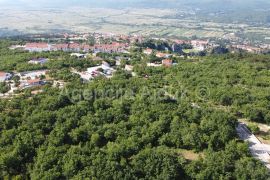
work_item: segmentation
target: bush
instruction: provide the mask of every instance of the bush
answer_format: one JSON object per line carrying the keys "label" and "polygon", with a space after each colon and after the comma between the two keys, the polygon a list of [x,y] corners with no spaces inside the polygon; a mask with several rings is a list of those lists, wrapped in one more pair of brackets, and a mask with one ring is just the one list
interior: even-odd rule
{"label": "bush", "polygon": [[260,128],[255,124],[249,124],[248,127],[250,131],[254,134],[258,134],[260,132]]}
{"label": "bush", "polygon": [[4,93],[3,94],[8,92],[10,90],[10,86],[6,83],[5,82],[1,82],[0,85],[0,93]]}

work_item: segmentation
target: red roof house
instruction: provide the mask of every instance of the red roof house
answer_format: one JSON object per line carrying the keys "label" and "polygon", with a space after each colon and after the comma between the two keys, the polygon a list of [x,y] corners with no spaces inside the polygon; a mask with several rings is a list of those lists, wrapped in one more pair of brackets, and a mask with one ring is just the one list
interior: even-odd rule
{"label": "red roof house", "polygon": [[173,65],[173,61],[170,59],[164,59],[163,61],[162,59],[162,64],[167,67],[171,67]]}

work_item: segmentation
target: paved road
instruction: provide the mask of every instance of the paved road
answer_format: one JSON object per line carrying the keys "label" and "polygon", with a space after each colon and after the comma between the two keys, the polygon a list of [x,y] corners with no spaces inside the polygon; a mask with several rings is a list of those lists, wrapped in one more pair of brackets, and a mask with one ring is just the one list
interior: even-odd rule
{"label": "paved road", "polygon": [[260,142],[257,137],[250,132],[247,127],[244,123],[239,123],[238,127],[237,128],[237,132],[240,138],[245,141],[249,143],[249,147],[250,151],[253,156],[261,161],[265,164],[268,169],[270,169],[270,145],[267,145]]}

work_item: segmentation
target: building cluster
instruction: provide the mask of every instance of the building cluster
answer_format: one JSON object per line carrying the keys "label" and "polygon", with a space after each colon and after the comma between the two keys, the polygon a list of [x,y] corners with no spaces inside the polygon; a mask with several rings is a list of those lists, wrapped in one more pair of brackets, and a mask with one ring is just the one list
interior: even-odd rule
{"label": "building cluster", "polygon": [[20,83],[19,87],[20,89],[24,89],[39,86],[43,85],[47,82],[41,77],[46,77],[46,74],[49,72],[46,70],[40,70],[36,71],[22,72],[13,75],[20,77]]}
{"label": "building cluster", "polygon": [[161,63],[156,63],[158,62],[152,63],[147,63],[147,66],[150,67],[163,67],[161,66],[168,67],[172,67],[172,66],[177,64],[172,62],[174,61],[171,59],[163,59]]}
{"label": "building cluster", "polygon": [[[59,51],[70,52],[70,56],[82,59],[91,56],[92,60],[101,62],[103,63],[94,67],[89,67],[85,72],[79,72],[73,69],[72,72],[80,75],[81,78],[88,81],[99,76],[103,76],[108,78],[112,77],[117,68],[110,66],[104,59],[98,56],[98,53],[128,53],[132,42],[141,42],[143,39],[139,36],[133,36],[117,35],[109,33],[107,34],[93,33],[95,34],[83,34],[77,35],[65,34],[64,36],[69,43],[27,43],[24,45],[15,45],[10,47],[10,49],[22,49],[31,52],[38,52]],[[185,48],[187,49],[186,54],[192,54],[192,52],[208,51],[219,46],[212,40],[180,40],[156,39],[168,42],[170,46],[169,48],[166,44],[164,51],[159,51],[155,49],[147,48],[143,50],[143,54],[152,59],[149,61],[155,63],[148,63],[147,66],[154,67],[171,67],[176,64],[173,60],[173,56],[177,55],[182,55],[184,57],[183,53]],[[0,72],[0,82],[8,82],[12,87],[10,92],[14,92],[14,90],[18,90],[45,85],[45,84],[51,80],[46,80],[48,71],[44,70],[36,71],[17,73]],[[233,49],[240,49],[248,52],[257,53],[262,52],[262,49],[270,49],[269,45],[257,47],[251,46],[247,44],[240,45],[237,43],[232,44],[228,44],[227,48]],[[46,58],[36,58],[28,61],[29,64],[39,65],[43,65],[50,60]],[[116,66],[123,68],[121,62],[123,60],[129,61],[131,57],[123,57],[120,55],[116,57],[113,57],[116,63]],[[134,77],[135,75],[132,65],[125,65],[125,70],[131,72]],[[13,76],[19,76],[19,85],[14,83]],[[94,38],[95,43],[77,43],[80,42],[85,42],[89,40],[89,38]]]}
{"label": "building cluster", "polygon": [[92,33],[74,34],[70,34],[66,33],[62,34],[63,38],[72,41],[83,40],[88,40],[92,38],[98,44],[102,44],[103,39],[104,40],[120,41],[131,42],[129,43],[137,42],[141,42],[143,41],[143,37],[140,35],[135,35],[137,34],[132,35],[128,35],[111,33],[101,33],[96,32]]}
{"label": "building cluster", "polygon": [[239,49],[247,52],[254,53],[260,53],[266,50],[268,48],[253,47],[255,46],[245,45],[232,45],[231,48],[234,49]]}
{"label": "building cluster", "polygon": [[146,55],[154,55],[159,58],[169,58],[173,55],[172,54],[161,52],[156,52],[152,49],[148,48],[144,50],[143,49],[143,53]]}
{"label": "building cluster", "polygon": [[13,76],[9,73],[0,71],[0,82],[4,82],[10,80],[12,77]]}
{"label": "building cluster", "polygon": [[[259,53],[268,52],[270,49],[270,45],[268,44],[262,44],[252,45],[248,42],[237,40],[230,40],[229,42],[225,42],[226,47],[232,50],[232,51],[237,50],[242,50],[251,53]],[[177,51],[175,49],[179,47],[178,45],[180,45],[180,46],[184,44],[189,45],[191,45],[194,50],[199,51],[203,51],[215,48],[220,46],[220,44],[216,43],[213,39],[212,41],[208,40],[173,40],[174,43],[172,47],[174,53],[175,52]]]}
{"label": "building cluster", "polygon": [[94,67],[90,67],[86,69],[88,70],[81,72],[79,72],[73,69],[73,73],[80,75],[80,76],[83,80],[88,81],[95,78],[99,76],[103,76],[107,78],[111,78],[116,70],[112,67],[111,68],[110,64],[105,61],[103,61],[102,64]]}
{"label": "building cluster", "polygon": [[198,51],[202,51],[206,50],[206,49],[211,47],[214,46],[214,43],[209,41],[210,40],[180,40],[176,39],[178,40],[171,40],[173,41],[173,45],[172,46],[173,52],[175,52],[180,51],[181,47],[181,45],[191,45],[193,48],[194,49]]}
{"label": "building cluster", "polygon": [[172,56],[172,54],[165,53],[159,52],[155,53],[153,50],[153,49],[148,48],[143,51],[144,54],[149,56],[150,55],[154,55],[159,58],[164,59],[160,62],[162,63],[154,62],[156,63],[147,63],[147,66],[152,67],[157,67],[161,66],[170,67],[174,65],[173,62],[173,60],[169,58],[173,57]]}
{"label": "building cluster", "polygon": [[[8,85],[9,83],[11,89],[10,90],[8,93],[12,93],[17,90],[21,90],[29,88],[41,86],[46,84],[47,80],[46,81],[46,76],[48,72],[47,70],[39,70],[37,71],[32,71],[26,72],[14,73],[0,72],[0,82],[8,82]],[[13,77],[18,77],[18,83],[16,86],[15,80],[14,82]]]}
{"label": "building cluster", "polygon": [[197,50],[198,51],[203,51],[209,47],[210,45],[209,41],[207,40],[193,40],[189,43],[192,45],[193,49]]}
{"label": "building cluster", "polygon": [[92,52],[96,53],[100,52],[107,53],[123,53],[128,52],[129,46],[129,44],[127,43],[122,43],[114,42],[110,44],[97,44],[93,46],[91,46],[87,44],[71,43],[59,44],[39,43],[28,43],[24,46],[24,50],[26,50],[30,52],[37,52],[52,51],[56,51],[75,52]]}

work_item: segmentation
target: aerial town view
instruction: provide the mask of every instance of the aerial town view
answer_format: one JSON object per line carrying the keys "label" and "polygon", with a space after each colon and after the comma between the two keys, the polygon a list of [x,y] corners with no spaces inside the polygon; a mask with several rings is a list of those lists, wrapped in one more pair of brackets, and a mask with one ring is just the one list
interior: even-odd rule
{"label": "aerial town view", "polygon": [[240,0],[231,1],[208,0],[174,1],[158,0],[154,2],[149,0],[102,0],[98,1],[72,0],[36,0],[0,0],[0,179],[42,179],[46,180],[63,179],[89,180],[154,179],[166,180],[177,179],[188,179],[214,180],[218,179],[263,180],[270,179],[270,1]]}

